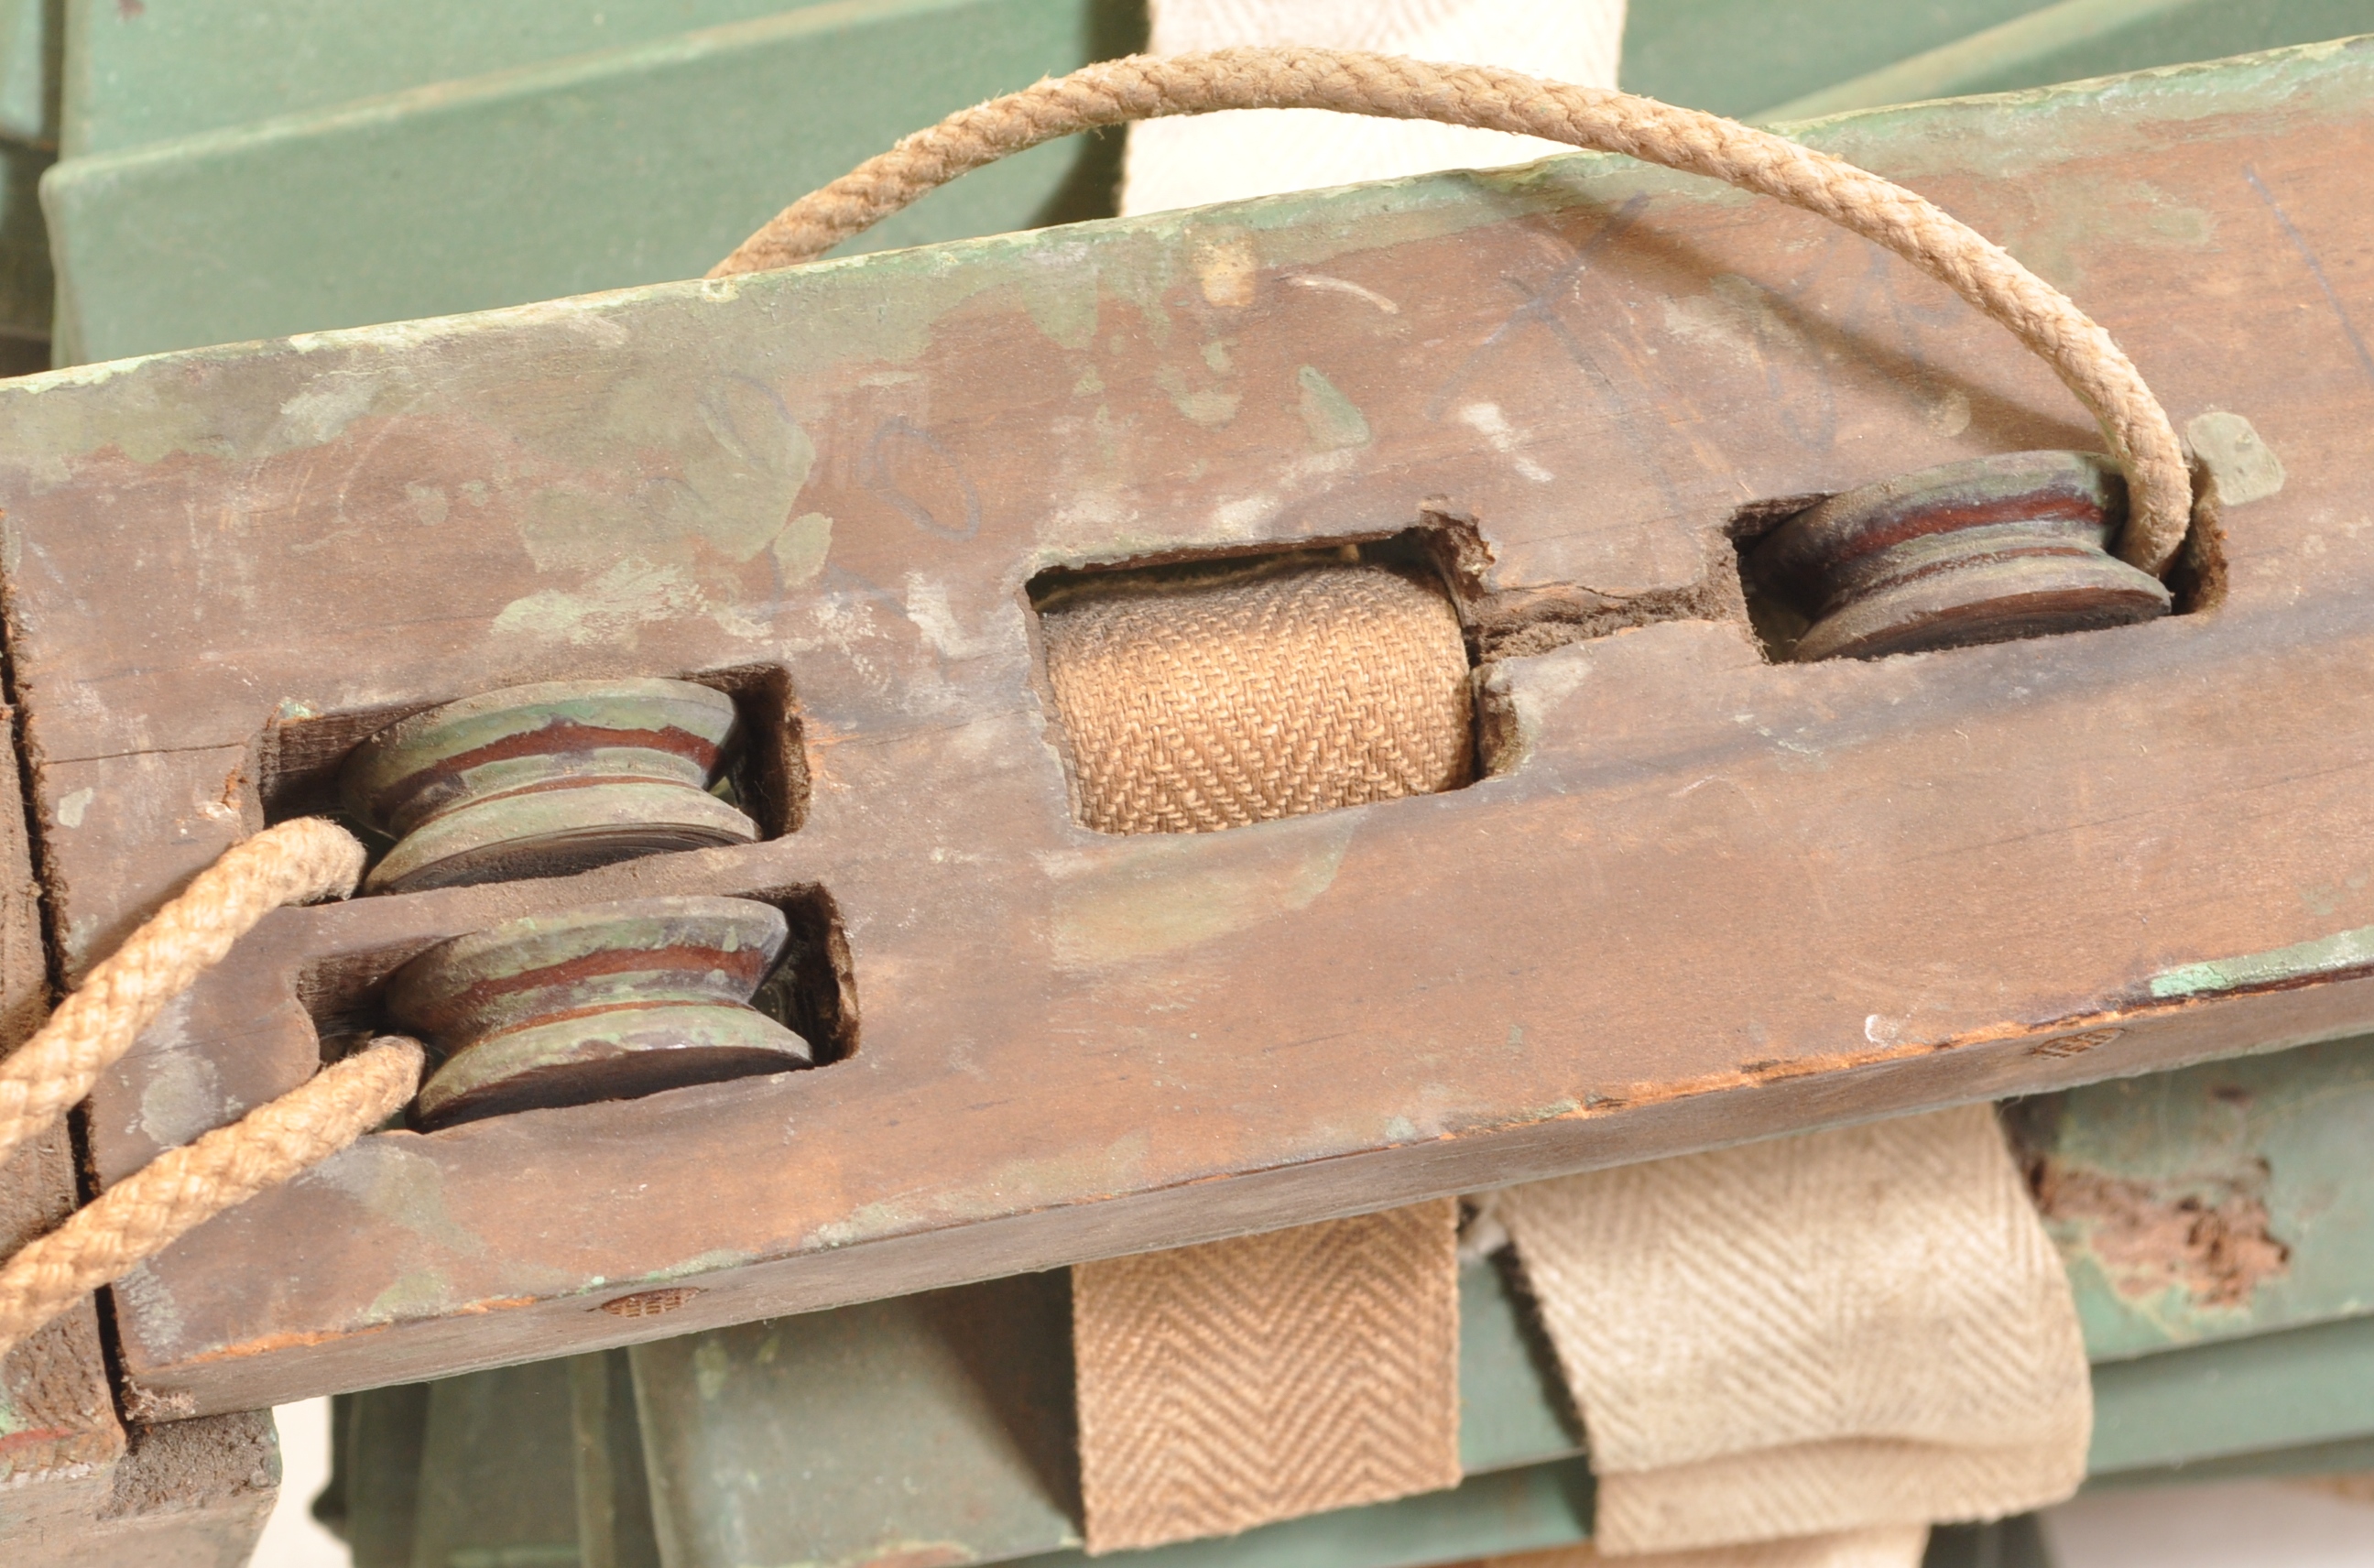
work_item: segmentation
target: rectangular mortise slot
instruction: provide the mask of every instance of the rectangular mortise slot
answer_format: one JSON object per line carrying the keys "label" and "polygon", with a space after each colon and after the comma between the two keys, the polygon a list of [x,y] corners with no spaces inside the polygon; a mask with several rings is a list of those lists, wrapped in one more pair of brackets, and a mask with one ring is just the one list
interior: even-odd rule
{"label": "rectangular mortise slot", "polygon": [[2113,554],[2126,521],[2125,483],[2109,459],[2086,452],[2048,450],[2000,454],[1886,477],[1837,494],[1795,496],[1749,503],[1734,513],[1728,526],[1750,621],[1770,663],[1802,663],[1941,652],[2139,624],[2211,606],[2223,591],[2222,550],[2214,514],[2203,508],[2162,583]]}
{"label": "rectangular mortise slot", "polygon": [[1058,717],[1076,818],[1094,831],[1120,833],[1202,831],[1465,786],[1478,774],[1472,645],[1431,537],[1422,528],[1382,538],[1282,552],[1177,558],[1106,569],[1047,571],[1028,584],[1042,655],[1043,692]]}

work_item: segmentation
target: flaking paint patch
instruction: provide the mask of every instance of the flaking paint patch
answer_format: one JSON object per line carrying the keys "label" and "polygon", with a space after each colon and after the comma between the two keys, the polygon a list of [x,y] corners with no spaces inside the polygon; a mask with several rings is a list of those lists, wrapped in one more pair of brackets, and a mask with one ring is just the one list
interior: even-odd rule
{"label": "flaking paint patch", "polygon": [[2104,243],[2104,235],[2115,235],[2120,251],[2205,251],[2215,244],[2217,225],[2214,213],[2180,201],[2172,193],[2147,181],[2098,177],[2073,178],[2056,185],[2053,201],[2042,205],[2038,220],[2029,227],[2009,229],[1995,237],[2035,273],[2066,290],[2082,290],[2086,284],[2085,259]]}
{"label": "flaking paint patch", "polygon": [[788,588],[809,583],[821,572],[830,550],[833,519],[823,513],[805,513],[787,522],[770,545],[782,587]]}
{"label": "flaking paint patch", "polygon": [[222,1099],[218,1072],[212,1061],[194,1051],[182,1050],[164,1055],[152,1069],[141,1092],[137,1132],[160,1148],[178,1147],[230,1120],[229,1110]]}
{"label": "flaking paint patch", "polygon": [[2242,415],[2227,411],[2211,411],[2192,418],[2184,427],[2185,439],[2194,454],[2216,479],[2218,502],[2227,506],[2250,503],[2279,493],[2286,479],[2286,471],[2280,458]]}
{"label": "flaking paint patch", "polygon": [[498,633],[580,646],[613,642],[633,646],[640,627],[701,613],[709,607],[707,597],[684,569],[630,558],[618,562],[579,591],[545,589],[511,601],[495,618],[492,628]]}
{"label": "flaking paint patch", "polygon": [[1300,413],[1313,445],[1322,451],[1366,445],[1372,440],[1369,425],[1358,407],[1314,366],[1305,364],[1297,371]]}
{"label": "flaking paint patch", "polygon": [[1513,430],[1498,405],[1486,400],[1466,404],[1456,410],[1460,421],[1485,437],[1495,452],[1510,458],[1512,466],[1522,477],[1534,483],[1549,483],[1556,477],[1551,471],[1520,449],[1517,432]]}
{"label": "flaking paint patch", "polygon": [[2091,1169],[2081,1162],[2048,1156],[2034,1162],[2029,1175],[2039,1213],[2072,1264],[2091,1264],[2110,1291],[2139,1314],[2171,1329],[2226,1315],[2247,1319],[2252,1297],[2262,1284],[2288,1270],[2291,1248],[2273,1235],[2265,1192],[2269,1174],[2264,1161],[2248,1162],[2230,1173],[2193,1173],[2168,1182],[2145,1181]]}
{"label": "flaking paint patch", "polygon": [[1499,660],[1487,668],[1487,693],[1505,703],[1514,721],[1514,734],[1505,742],[1496,761],[1496,772],[1506,772],[1522,764],[1538,744],[1553,714],[1591,677],[1592,666],[1586,644],[1574,644],[1529,657]]}
{"label": "flaking paint patch", "polygon": [[338,438],[349,425],[370,412],[380,393],[378,378],[350,371],[335,371],[313,378],[302,390],[281,403],[279,427],[274,431],[273,443],[288,450],[324,444]]}
{"label": "flaking paint patch", "polygon": [[405,1271],[371,1299],[365,1315],[370,1321],[384,1323],[441,1315],[451,1311],[455,1304],[450,1286],[442,1275],[432,1269],[412,1269]]}
{"label": "flaking paint patch", "polygon": [[1067,968],[1095,967],[1167,955],[1243,931],[1310,904],[1332,886],[1357,829],[1357,814],[1343,812],[1296,821],[1290,837],[1277,823],[1217,834],[1147,835],[1093,856],[1071,852],[1043,861],[1054,882],[1052,934],[1056,962]]}
{"label": "flaking paint patch", "polygon": [[55,810],[56,820],[65,829],[79,829],[83,824],[88,809],[96,798],[95,786],[84,786],[59,798]]}
{"label": "flaking paint patch", "polygon": [[2179,966],[2155,974],[2149,984],[2150,996],[2157,999],[2183,998],[2287,984],[2374,966],[2374,926],[2362,926],[2320,938],[2262,952]]}
{"label": "flaking paint patch", "polygon": [[175,1298],[146,1261],[117,1279],[111,1287],[120,1301],[129,1307],[132,1318],[138,1324],[140,1338],[152,1347],[165,1347],[169,1355],[178,1349],[184,1332],[184,1322]]}
{"label": "flaking paint patch", "polygon": [[945,659],[960,660],[974,658],[996,650],[1005,640],[994,634],[993,617],[986,618],[982,631],[977,634],[965,631],[950,606],[946,582],[920,572],[910,572],[905,577],[903,598],[908,619],[920,630],[928,644]]}
{"label": "flaking paint patch", "polygon": [[1255,302],[1261,259],[1253,235],[1244,230],[1224,230],[1200,236],[1192,246],[1192,258],[1200,291],[1207,303],[1218,308],[1241,309]]}
{"label": "flaking paint patch", "polygon": [[1198,387],[1179,368],[1167,364],[1157,367],[1154,380],[1181,415],[1205,430],[1225,427],[1235,416],[1241,403],[1241,394],[1219,385]]}
{"label": "flaking paint patch", "polygon": [[349,1196],[376,1215],[418,1235],[439,1248],[468,1256],[484,1255],[488,1246],[480,1236],[452,1220],[442,1190],[443,1167],[429,1154],[405,1146],[407,1138],[390,1136],[366,1138],[320,1164],[303,1179],[320,1182]]}
{"label": "flaking paint patch", "polygon": [[1060,348],[1077,352],[1091,348],[1099,325],[1099,288],[1095,268],[1085,264],[1085,248],[1074,246],[1031,256],[1020,271],[1017,285],[1025,309],[1041,333]]}

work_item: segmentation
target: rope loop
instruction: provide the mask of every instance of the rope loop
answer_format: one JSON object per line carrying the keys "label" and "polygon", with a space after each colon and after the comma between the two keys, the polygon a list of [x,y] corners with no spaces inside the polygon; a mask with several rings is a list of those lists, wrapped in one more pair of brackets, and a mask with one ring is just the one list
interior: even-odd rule
{"label": "rope loop", "polygon": [[[401,1109],[417,1089],[424,1052],[415,1040],[386,1036],[231,1125],[163,1154],[0,1265],[0,1357],[91,1290],[112,1281],[207,1219],[320,1162]],[[266,829],[229,850],[140,927],[0,1067],[0,1162],[56,1124],[160,1012],[274,907],[352,892],[366,860],[361,843],[326,819],[301,819]]]}
{"label": "rope loop", "polygon": [[1438,122],[1536,136],[1712,177],[1815,213],[1897,253],[2004,326],[2047,363],[2093,416],[2129,483],[2129,519],[2119,546],[2123,559],[2157,576],[2171,563],[2190,527],[2193,494],[2184,454],[2169,419],[2109,333],[1998,246],[1914,193],[1832,156],[1722,117],[1621,92],[1544,80],[1499,67],[1444,65],[1360,52],[1287,47],[1230,49],[1166,57],[1138,55],[1100,63],[955,113],[784,208],[708,274],[715,278],[807,263],[957,177],[1011,154],[1074,133],[1165,116],[1247,109],[1301,108]]}

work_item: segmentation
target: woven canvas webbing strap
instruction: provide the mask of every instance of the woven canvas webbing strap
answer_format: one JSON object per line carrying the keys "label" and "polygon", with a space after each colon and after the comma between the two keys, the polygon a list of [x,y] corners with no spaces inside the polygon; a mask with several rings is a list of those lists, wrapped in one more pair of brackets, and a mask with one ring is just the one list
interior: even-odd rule
{"label": "woven canvas webbing strap", "polygon": [[1046,606],[1042,620],[1051,681],[1073,753],[1084,821],[1102,832],[1204,831],[1463,785],[1473,772],[1470,676],[1460,625],[1442,590],[1393,567],[1290,559],[1281,563],[1204,573],[1147,587],[1087,588]]}
{"label": "woven canvas webbing strap", "polygon": [[[1158,1545],[1458,1483],[1456,1204],[1445,1202],[1082,1267],[1073,1272],[1085,1533],[1090,1551]],[[1473,772],[1470,678],[1461,628],[1443,591],[1412,572],[1346,559],[1307,559],[1082,587],[1043,607],[1049,674],[1074,760],[1084,819],[1107,832],[1203,831],[1458,786]]]}
{"label": "woven canvas webbing strap", "polygon": [[1093,1553],[1231,1533],[1265,1523],[1458,1484],[1456,1201],[1448,1199],[1393,1211],[1075,1267],[1073,1281],[1082,1482],[1087,1547]]}
{"label": "woven canvas webbing strap", "polygon": [[2092,1416],[2087,1362],[2067,1281],[1988,1107],[1980,1105],[1615,1169],[1510,1189],[1495,1198],[1582,1416],[1599,1486],[1594,1542],[1603,1553],[1669,1552],[1886,1526],[2001,1517],[2066,1499],[2082,1479]]}

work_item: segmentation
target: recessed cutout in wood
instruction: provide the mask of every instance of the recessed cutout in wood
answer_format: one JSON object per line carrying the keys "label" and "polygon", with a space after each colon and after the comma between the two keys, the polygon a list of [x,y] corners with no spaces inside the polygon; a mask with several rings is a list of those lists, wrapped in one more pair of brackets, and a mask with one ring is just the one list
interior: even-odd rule
{"label": "recessed cutout in wood", "polygon": [[2127,512],[2125,481],[2110,460],[2090,453],[2046,451],[2004,454],[1897,476],[1773,515],[1773,508],[1744,512],[1733,527],[1751,619],[1774,662],[1879,657],[2121,626],[2158,618],[2179,607],[2169,587],[2110,553]]}

